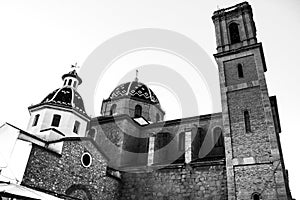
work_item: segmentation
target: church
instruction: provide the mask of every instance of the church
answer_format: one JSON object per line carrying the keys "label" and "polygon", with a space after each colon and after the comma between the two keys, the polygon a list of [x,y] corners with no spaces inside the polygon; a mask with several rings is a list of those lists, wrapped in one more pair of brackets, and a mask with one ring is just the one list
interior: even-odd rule
{"label": "church", "polygon": [[262,45],[258,40],[251,6],[246,1],[231,7],[214,11],[212,18],[215,28],[217,51],[214,56],[218,66],[222,108],[222,112],[165,121],[164,117],[166,113],[160,104],[159,97],[145,84],[136,79],[117,86],[106,99],[102,100],[101,115],[97,117],[90,117],[86,112],[83,100],[77,89],[83,81],[75,69],[62,76],[62,86],[51,92],[39,103],[29,107],[30,118],[27,129],[23,130],[11,124],[7,123],[0,127],[0,199],[46,199],[129,200],[194,200],[198,199],[213,200],[251,199],[256,200],[292,200],[289,184],[287,168],[285,168],[280,139],[281,128],[277,106],[276,96],[269,96],[265,76],[267,70]]}

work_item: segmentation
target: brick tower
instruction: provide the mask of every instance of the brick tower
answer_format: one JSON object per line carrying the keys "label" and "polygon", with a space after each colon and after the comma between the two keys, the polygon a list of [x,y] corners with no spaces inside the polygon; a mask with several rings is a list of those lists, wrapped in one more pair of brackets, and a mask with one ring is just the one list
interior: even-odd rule
{"label": "brick tower", "polygon": [[215,27],[217,46],[217,52],[214,56],[217,62],[219,70],[220,83],[222,104],[224,135],[226,158],[227,180],[227,187],[228,199],[291,199],[287,181],[287,175],[284,166],[279,137],[280,127],[275,97],[269,97],[264,72],[267,71],[263,51],[262,44],[257,42],[255,25],[253,18],[251,6],[246,2],[228,8],[215,11],[212,17]]}

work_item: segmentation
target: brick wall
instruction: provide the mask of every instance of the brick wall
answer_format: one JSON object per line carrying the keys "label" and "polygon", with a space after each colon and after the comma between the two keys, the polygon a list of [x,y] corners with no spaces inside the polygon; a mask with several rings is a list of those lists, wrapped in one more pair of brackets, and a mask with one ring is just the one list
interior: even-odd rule
{"label": "brick wall", "polygon": [[[107,162],[90,141],[86,140],[87,141],[64,141],[62,155],[56,154],[36,145],[33,146],[23,179],[22,184],[36,188],[51,191],[60,194],[68,194],[74,197],[82,199],[82,198],[100,200],[104,200],[118,199],[119,185],[119,181],[114,178],[106,176],[106,170]],[[89,152],[93,159],[90,167],[84,167],[81,163],[81,157],[84,152]]]}

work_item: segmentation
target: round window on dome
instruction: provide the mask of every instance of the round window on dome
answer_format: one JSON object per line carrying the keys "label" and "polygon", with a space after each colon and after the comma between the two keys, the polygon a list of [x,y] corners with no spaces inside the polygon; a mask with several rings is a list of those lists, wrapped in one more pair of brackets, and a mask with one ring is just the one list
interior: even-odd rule
{"label": "round window on dome", "polygon": [[91,157],[90,153],[86,152],[81,156],[81,162],[84,167],[90,167],[90,166],[92,163],[92,155]]}

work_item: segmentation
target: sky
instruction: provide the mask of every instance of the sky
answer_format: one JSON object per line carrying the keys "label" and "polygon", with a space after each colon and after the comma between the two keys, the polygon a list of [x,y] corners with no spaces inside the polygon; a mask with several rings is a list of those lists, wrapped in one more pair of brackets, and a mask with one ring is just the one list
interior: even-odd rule
{"label": "sky", "polygon": [[[236,0],[214,0],[206,1],[192,0],[188,1],[176,0],[153,0],[101,1],[91,0],[81,1],[77,0],[21,1],[0,1],[0,50],[1,60],[0,87],[2,94],[0,104],[0,123],[8,122],[25,129],[29,119],[28,106],[38,103],[48,94],[62,85],[61,75],[71,70],[70,65],[77,62],[79,66],[84,66],[92,52],[106,41],[128,31],[148,28],[169,30],[185,36],[200,46],[206,53],[216,71],[217,67],[212,54],[216,53],[214,26],[211,17],[213,12],[219,8],[225,8],[241,2]],[[286,167],[289,171],[291,191],[294,198],[300,198],[300,191],[297,191],[297,181],[300,177],[297,160],[296,148],[300,138],[297,126],[299,122],[299,90],[300,80],[298,76],[299,72],[298,55],[300,24],[300,2],[296,0],[252,0],[248,1],[253,8],[254,18],[256,24],[258,41],[262,42],[268,71],[265,73],[270,96],[276,95],[277,99],[282,131],[280,135]],[[149,75],[156,76],[153,72],[149,73],[147,66],[153,65],[174,68],[196,95],[198,105],[197,114],[206,114],[213,111],[210,99],[209,88],[201,78],[196,83],[194,74],[189,65],[177,56],[168,52],[157,51],[152,49],[132,52],[114,61],[99,80],[94,96],[94,110],[89,114],[97,117],[100,113],[101,103],[117,85],[123,81],[132,81],[135,76],[135,68],[139,69],[139,79],[146,82],[155,92],[167,114],[166,119],[186,117],[184,110],[185,100],[173,89],[166,84],[161,85],[148,79]],[[187,70],[179,71],[184,65]],[[215,108],[221,110],[218,104]],[[216,73],[214,78],[219,79]]]}

